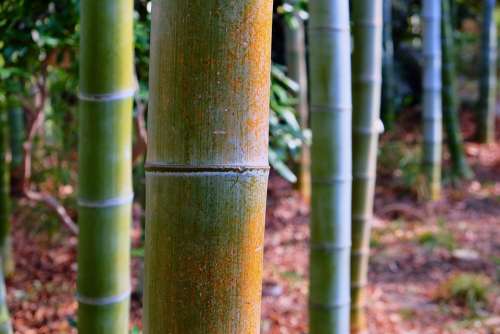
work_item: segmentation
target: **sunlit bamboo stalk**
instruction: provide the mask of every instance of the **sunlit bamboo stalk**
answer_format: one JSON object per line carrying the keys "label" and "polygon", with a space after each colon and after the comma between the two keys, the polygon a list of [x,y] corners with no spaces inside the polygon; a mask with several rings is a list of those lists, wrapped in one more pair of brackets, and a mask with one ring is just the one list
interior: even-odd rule
{"label": "sunlit bamboo stalk", "polygon": [[272,0],[211,0],[199,1],[171,0],[153,2],[152,17],[150,77],[150,104],[148,118],[148,147],[146,167],[146,229],[145,252],[144,328],[146,334],[181,334],[258,333],[260,329],[260,313],[264,226],[268,172],[268,144]]}
{"label": "sunlit bamboo stalk", "polygon": [[440,27],[441,23],[441,5],[440,1],[432,0],[423,0],[422,19],[423,17],[423,52],[424,60],[423,93],[423,168],[430,199],[435,199],[439,198],[441,189],[441,169],[442,147],[442,103],[441,92],[442,88],[441,77],[441,31]]}
{"label": "sunlit bamboo stalk", "polygon": [[81,0],[80,76],[79,155],[79,226],[77,298],[79,302],[78,317],[78,331],[82,334],[123,334],[128,333],[130,282],[130,235],[132,192],[132,148],[132,99],[135,88],[133,72],[133,0]]}
{"label": "sunlit bamboo stalk", "polygon": [[348,0],[311,0],[309,4],[310,11],[309,34],[310,40],[311,86],[311,114],[313,138],[312,149],[312,207],[310,253],[310,288],[309,305],[311,334],[326,333],[349,333],[350,295],[350,261],[351,225],[352,138],[351,55],[351,43]]}

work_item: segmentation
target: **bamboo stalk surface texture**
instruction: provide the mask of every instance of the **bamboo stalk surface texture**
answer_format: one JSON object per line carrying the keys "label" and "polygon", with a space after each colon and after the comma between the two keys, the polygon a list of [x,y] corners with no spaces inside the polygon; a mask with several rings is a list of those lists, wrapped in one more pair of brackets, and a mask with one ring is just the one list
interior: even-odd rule
{"label": "bamboo stalk surface texture", "polygon": [[442,100],[441,93],[442,89],[441,74],[442,61],[441,48],[441,5],[440,1],[432,0],[423,0],[423,7],[422,11],[423,23],[423,54],[424,58],[423,93],[423,169],[429,193],[429,197],[433,200],[439,198],[441,189],[441,169],[442,147]]}
{"label": "bamboo stalk surface texture", "polygon": [[[290,25],[285,25],[286,49],[286,59],[289,77],[293,80],[298,83],[300,88],[298,96],[298,102],[296,107],[299,117],[301,128],[308,128],[309,124],[308,89],[308,78],[306,58],[306,39],[303,19],[299,17],[296,18],[297,26],[292,28]],[[303,199],[309,204],[311,196],[310,147],[305,143],[302,147],[300,160],[298,166],[298,189]]]}
{"label": "bamboo stalk surface texture", "polygon": [[9,134],[10,150],[11,154],[10,173],[10,184],[11,186],[10,191],[13,195],[18,196],[22,193],[23,164],[23,160],[24,126],[24,113],[21,107],[13,106],[8,110]]}
{"label": "bamboo stalk surface texture", "polygon": [[312,148],[312,200],[309,309],[310,315],[310,334],[349,333],[350,295],[350,261],[351,227],[352,137],[351,56],[351,43],[348,0],[311,0],[309,4],[310,12],[309,30],[311,75],[310,83],[311,91],[311,115],[313,139]]}
{"label": "bamboo stalk surface texture", "polygon": [[352,16],[354,41],[352,70],[353,90],[353,177],[352,200],[352,241],[351,264],[351,332],[358,333],[367,332],[365,309],[366,305],[365,288],[367,284],[368,263],[369,257],[370,230],[373,217],[373,206],[375,187],[378,140],[380,129],[380,109],[382,78],[382,56],[383,0],[358,0],[353,2]]}
{"label": "bamboo stalk surface texture", "polygon": [[443,117],[444,126],[446,131],[448,147],[451,157],[452,167],[452,171],[455,176],[460,178],[469,179],[472,177],[472,172],[469,166],[464,152],[462,136],[458,111],[459,106],[458,95],[458,90],[456,78],[455,54],[453,28],[451,18],[450,0],[442,0],[442,22],[441,26],[442,32],[442,62],[443,60],[442,73],[443,89],[442,93]]}
{"label": "bamboo stalk surface texture", "polygon": [[393,128],[396,118],[396,108],[394,99],[396,95],[395,93],[394,64],[394,48],[392,32],[392,0],[383,0],[383,68],[382,94],[381,107],[382,117],[385,127],[390,130]]}
{"label": "bamboo stalk surface texture", "polygon": [[79,218],[78,275],[77,285],[79,305],[78,316],[78,329],[80,334],[128,334],[130,282],[130,237],[132,190],[131,158],[132,114],[132,99],[135,87],[133,73],[133,0],[82,0],[81,5],[80,79],[79,160]]}
{"label": "bamboo stalk surface texture", "polygon": [[496,89],[497,81],[496,74],[497,52],[497,28],[494,16],[496,0],[483,0],[483,17],[481,41],[480,89],[479,103],[478,108],[477,136],[479,141],[483,143],[492,143],[495,139],[495,124],[496,102]]}
{"label": "bamboo stalk surface texture", "polygon": [[150,103],[148,119],[148,147],[146,167],[146,229],[145,252],[144,329],[146,334],[221,334],[258,333],[260,329],[260,314],[264,224],[268,173],[268,137],[272,0],[171,0],[153,2],[150,73]]}
{"label": "bamboo stalk surface texture", "polygon": [[10,177],[8,157],[8,119],[7,110],[0,104],[0,261],[3,273],[7,276],[11,275],[14,270],[14,264],[11,250],[10,227],[10,210],[11,206],[10,195]]}

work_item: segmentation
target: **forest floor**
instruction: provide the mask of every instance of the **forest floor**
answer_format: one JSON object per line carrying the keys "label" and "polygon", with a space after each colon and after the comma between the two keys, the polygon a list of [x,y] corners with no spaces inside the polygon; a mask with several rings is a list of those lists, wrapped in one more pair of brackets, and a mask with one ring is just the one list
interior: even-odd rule
{"label": "forest floor", "polygon": [[[441,200],[431,204],[424,202],[418,176],[411,161],[418,161],[412,148],[416,146],[417,130],[411,124],[420,124],[410,119],[394,134],[382,139],[378,185],[376,189],[375,216],[372,233],[368,294],[368,321],[371,334],[414,333],[430,334],[437,333],[500,333],[500,296],[499,291],[500,269],[500,132],[496,144],[481,146],[471,142],[466,142],[466,152],[476,176],[476,180],[454,185],[450,176],[445,176],[446,185]],[[76,333],[74,326],[77,305],[74,298],[76,274],[76,238],[65,233],[38,233],[37,222],[21,208],[15,214],[13,237],[16,273],[7,280],[9,306],[15,330],[18,334]],[[266,227],[262,315],[262,334],[307,333],[308,248],[309,233],[308,229],[309,209],[288,183],[274,174],[270,181]],[[448,291],[458,277],[464,277],[464,273],[474,274],[486,295],[484,301],[465,298],[465,303]],[[141,309],[140,300],[135,293],[132,300],[132,326],[140,326]],[[137,286],[137,275],[141,271],[140,258],[134,258],[133,281]],[[467,116],[464,121],[466,138],[471,137]],[[135,223],[134,238],[139,239],[140,232]],[[394,138],[403,138],[400,144],[395,144]]]}

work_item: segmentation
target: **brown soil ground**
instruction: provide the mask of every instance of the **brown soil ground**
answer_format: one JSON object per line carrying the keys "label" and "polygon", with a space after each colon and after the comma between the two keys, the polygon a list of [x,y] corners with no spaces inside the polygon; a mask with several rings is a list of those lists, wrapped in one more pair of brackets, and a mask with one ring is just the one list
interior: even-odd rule
{"label": "brown soil ground", "polygon": [[[500,271],[500,140],[495,144],[481,146],[467,141],[466,151],[476,176],[475,180],[456,185],[446,184],[441,201],[430,204],[420,199],[417,183],[413,188],[406,187],[401,180],[401,171],[381,170],[376,195],[368,292],[368,318],[370,333],[376,334],[407,333],[500,333],[500,298],[498,286]],[[8,279],[8,302],[16,334],[77,333],[73,326],[77,305],[74,298],[76,273],[76,238],[61,232],[53,234],[38,231],[39,222],[33,222],[25,207],[21,206],[16,212],[13,230],[13,239],[16,268],[15,275]],[[262,332],[266,334],[307,333],[308,221],[309,210],[289,184],[273,174],[270,184],[266,228],[262,315]],[[490,283],[487,301],[479,306],[474,316],[468,308],[451,301],[442,301],[443,282],[460,273],[483,274]],[[381,142],[386,146],[397,136],[410,146],[415,143],[414,121],[410,119],[403,123],[407,125]],[[133,313],[131,326],[140,326],[140,300],[134,296],[132,303]],[[134,259],[134,284],[137,284],[137,275],[140,270],[140,259]],[[464,132],[470,138],[470,131],[466,114]],[[137,240],[140,231],[136,227],[133,234]]]}

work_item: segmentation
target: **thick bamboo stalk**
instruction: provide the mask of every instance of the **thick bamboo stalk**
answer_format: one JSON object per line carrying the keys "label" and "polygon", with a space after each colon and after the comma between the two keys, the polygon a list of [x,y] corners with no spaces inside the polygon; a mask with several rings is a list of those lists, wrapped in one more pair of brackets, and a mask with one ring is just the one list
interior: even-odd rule
{"label": "thick bamboo stalk", "polygon": [[483,0],[483,17],[481,41],[481,54],[480,77],[480,94],[478,106],[477,137],[480,142],[485,143],[492,143],[495,139],[495,124],[496,102],[496,80],[497,44],[497,30],[496,23],[494,19],[494,13],[496,0]]}
{"label": "thick bamboo stalk", "polygon": [[394,50],[392,34],[392,0],[383,0],[383,46],[382,87],[381,116],[385,126],[389,130],[393,129],[396,117],[396,111],[394,99],[395,95],[394,92],[395,88],[394,81]]}
{"label": "thick bamboo stalk", "polygon": [[379,122],[382,81],[382,56],[383,0],[358,0],[353,2],[352,16],[354,41],[352,70],[353,104],[353,177],[352,200],[352,241],[351,264],[351,333],[365,333],[367,329],[365,310],[366,305],[365,290],[367,279],[369,252],[370,230],[373,217],[373,206],[375,186],[378,139],[380,128]]}
{"label": "thick bamboo stalk", "polygon": [[14,264],[11,251],[10,230],[10,178],[9,165],[7,157],[8,137],[8,129],[7,110],[0,105],[0,259],[3,273],[7,276],[11,275],[14,270]]}
{"label": "thick bamboo stalk", "polygon": [[472,173],[464,153],[463,142],[460,126],[458,111],[458,92],[456,78],[455,55],[453,29],[451,19],[450,0],[442,0],[442,22],[441,26],[442,32],[442,58],[443,64],[442,71],[443,89],[442,93],[443,103],[443,119],[447,137],[448,148],[451,156],[453,174],[457,177],[467,179],[472,178]]}
{"label": "thick bamboo stalk", "polygon": [[441,77],[441,5],[440,1],[432,0],[423,0],[423,7],[422,11],[423,23],[423,54],[424,58],[423,93],[423,129],[424,133],[423,158],[423,168],[426,179],[430,199],[435,199],[439,198],[441,189],[441,167],[442,145],[442,105],[441,92],[442,88]]}
{"label": "thick bamboo stalk", "polygon": [[13,334],[11,322],[6,299],[7,298],[5,284],[4,276],[2,271],[0,268],[0,334]]}
{"label": "thick bamboo stalk", "polygon": [[259,333],[264,224],[268,171],[268,124],[272,0],[172,0],[153,2],[150,73],[150,105],[148,119],[148,147],[146,169],[146,230],[145,253],[144,330],[146,334],[164,334]]}
{"label": "thick bamboo stalk", "polygon": [[309,309],[310,315],[310,333],[349,333],[350,292],[351,199],[352,163],[351,139],[352,116],[350,39],[349,0],[311,0],[309,30],[310,42],[311,86],[311,114],[313,138],[312,149],[312,200]]}
{"label": "thick bamboo stalk", "polygon": [[79,161],[79,214],[78,279],[77,284],[79,305],[78,316],[78,333],[128,334],[130,282],[130,233],[132,193],[132,148],[132,99],[134,91],[133,60],[133,0],[82,0],[81,5],[80,80]]}
{"label": "thick bamboo stalk", "polygon": [[23,190],[23,186],[22,182],[23,178],[23,145],[25,138],[25,133],[24,114],[21,108],[13,106],[8,112],[9,130],[9,134],[11,157],[10,172],[11,176],[11,193],[16,196],[22,195]]}
{"label": "thick bamboo stalk", "polygon": [[[302,128],[307,128],[309,124],[308,89],[307,67],[306,60],[306,43],[305,38],[304,23],[301,18],[296,18],[297,26],[293,27],[287,24],[285,28],[286,46],[286,59],[288,70],[288,74],[291,79],[298,83],[300,88],[298,96],[297,110],[299,115],[299,122]],[[297,174],[298,178],[297,187],[303,199],[309,204],[311,196],[310,153],[310,147],[305,143],[302,148]]]}

